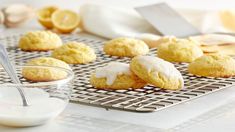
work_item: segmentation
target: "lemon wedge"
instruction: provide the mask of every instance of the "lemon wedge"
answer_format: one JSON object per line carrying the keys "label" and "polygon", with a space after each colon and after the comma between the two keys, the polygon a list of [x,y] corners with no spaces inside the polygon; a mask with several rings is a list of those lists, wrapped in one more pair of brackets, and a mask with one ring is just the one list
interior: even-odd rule
{"label": "lemon wedge", "polygon": [[224,27],[230,30],[235,31],[235,11],[233,10],[223,10],[225,11],[221,11],[219,12],[220,18]]}
{"label": "lemon wedge", "polygon": [[52,22],[54,26],[54,28],[61,32],[62,33],[69,33],[73,31],[78,27],[80,20],[80,19],[79,15],[75,12],[68,10],[59,10],[55,11],[52,15]]}
{"label": "lemon wedge", "polygon": [[45,7],[43,8],[38,10],[37,14],[38,20],[43,27],[44,25],[44,27],[49,29],[53,28],[53,24],[51,20],[51,16],[57,9],[58,11],[58,8],[54,6],[47,6],[49,7]]}

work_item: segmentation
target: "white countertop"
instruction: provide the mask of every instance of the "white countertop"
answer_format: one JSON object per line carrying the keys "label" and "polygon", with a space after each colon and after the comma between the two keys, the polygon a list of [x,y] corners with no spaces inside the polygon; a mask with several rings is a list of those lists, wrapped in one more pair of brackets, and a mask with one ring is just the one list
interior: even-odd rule
{"label": "white countertop", "polygon": [[[148,113],[137,113],[113,110],[106,110],[102,108],[70,103],[64,112],[57,118],[49,123],[45,125],[36,127],[28,128],[11,128],[0,126],[0,132],[66,132],[118,132],[143,132],[164,131],[205,132],[211,131],[216,132],[227,131],[231,131],[235,130],[235,87],[231,88],[228,88],[206,96],[199,98],[187,103],[177,105],[164,110],[158,112]],[[20,28],[14,29],[6,29],[2,31],[0,29],[0,36],[7,35],[14,33],[24,32],[30,30],[42,29],[41,27],[33,21],[28,24]],[[229,2],[229,0],[215,0],[215,7],[223,3]],[[138,5],[143,4],[145,0],[135,0],[139,2],[131,2],[126,5],[134,4]],[[52,0],[43,0],[44,2],[39,3],[38,7],[44,5],[47,3],[53,3]],[[0,0],[5,4],[14,2],[14,0]],[[220,8],[228,7],[232,7],[234,4],[225,4]],[[63,4],[63,0],[59,0],[61,7]],[[27,0],[21,0],[27,3],[31,3]],[[154,2],[160,0],[150,0],[149,2]],[[118,3],[119,2],[112,2],[121,5],[122,2]],[[205,0],[208,5],[210,0]],[[178,6],[182,6],[182,3],[178,3]],[[190,3],[185,0],[181,0],[187,3]],[[37,3],[31,2],[34,6]],[[84,0],[80,0],[80,3],[84,2]],[[78,1],[74,0],[70,0],[73,2]],[[71,8],[75,8],[74,4]],[[104,0],[100,0],[100,1],[104,2]],[[98,0],[93,0],[97,2]]]}
{"label": "white countertop", "polygon": [[[226,89],[207,96],[205,96],[187,103],[181,104],[158,112],[148,113],[137,113],[121,111],[113,110],[106,110],[106,109],[89,106],[71,103],[70,103],[66,109],[59,117],[47,124],[42,126],[25,128],[11,128],[0,126],[0,131],[3,132],[54,132],[52,131],[61,132],[78,132],[122,132],[155,132],[162,131],[199,132],[197,131],[203,132],[214,131],[212,132],[231,131],[235,129],[234,123],[235,121],[235,102],[234,98],[235,94],[235,88],[228,88]],[[208,112],[208,108],[210,109]]]}

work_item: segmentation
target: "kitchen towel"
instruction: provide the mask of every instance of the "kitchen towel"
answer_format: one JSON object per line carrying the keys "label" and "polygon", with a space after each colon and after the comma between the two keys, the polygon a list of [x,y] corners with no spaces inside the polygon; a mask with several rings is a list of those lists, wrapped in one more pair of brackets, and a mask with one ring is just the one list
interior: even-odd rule
{"label": "kitchen towel", "polygon": [[[123,36],[130,37],[137,37],[144,33],[152,34],[156,35],[157,33],[151,25],[145,20],[133,9],[129,9],[125,10],[118,8],[95,4],[88,4],[81,6],[80,11],[82,17],[83,27],[85,31],[107,38],[114,38]],[[178,13],[179,13],[187,20],[193,25],[199,29],[202,33],[223,32],[227,33],[231,33],[235,31],[235,23],[233,23],[232,19],[235,19],[235,13],[228,11],[202,10],[184,9],[176,9]]]}
{"label": "kitchen towel", "polygon": [[[150,47],[155,47],[158,43],[160,37],[154,28],[145,20],[133,9],[123,9],[106,6],[102,5],[94,4],[87,4],[80,7],[80,13],[82,20],[82,26],[83,30],[96,35],[106,38],[111,39],[119,37],[128,37],[141,39],[145,41]],[[197,28],[203,33],[205,34],[217,32],[228,33],[235,33],[235,13],[232,11],[204,10],[182,9],[176,9],[176,11],[184,17],[188,21]],[[222,37],[224,43],[220,43],[222,44],[235,43],[234,39],[224,39],[228,37]],[[216,36],[212,35],[210,39],[216,39]],[[215,51],[212,46],[209,50]],[[210,45],[217,45],[217,43],[214,43]],[[230,54],[234,52],[230,50]],[[205,46],[202,48],[207,49]],[[225,48],[223,47],[226,51],[226,45]]]}

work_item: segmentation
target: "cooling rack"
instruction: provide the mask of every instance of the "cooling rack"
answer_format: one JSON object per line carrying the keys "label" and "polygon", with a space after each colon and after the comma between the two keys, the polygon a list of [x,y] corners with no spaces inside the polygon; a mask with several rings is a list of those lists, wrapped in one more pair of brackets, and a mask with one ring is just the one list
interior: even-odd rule
{"label": "cooling rack", "polygon": [[[91,37],[82,37],[78,35],[62,35],[61,37],[64,42],[72,41],[76,41],[85,43],[95,49],[97,56],[97,60],[93,63],[77,65],[71,65],[75,75],[71,100],[73,102],[92,105],[108,109],[110,108],[123,110],[139,112],[151,112],[161,110],[180,103],[188,101],[206,95],[225,88],[233,86],[235,83],[235,77],[231,78],[216,78],[200,77],[192,75],[187,72],[187,64],[183,63],[179,64],[175,63],[176,68],[182,73],[185,83],[185,87],[178,91],[162,90],[154,86],[149,85],[141,89],[115,90],[102,90],[96,89],[90,85],[89,80],[90,75],[96,68],[101,67],[105,65],[110,62],[115,61],[129,63],[130,58],[124,58],[112,57],[104,54],[102,50],[103,41],[90,38]],[[16,35],[8,36],[0,38],[0,43],[7,45],[10,57],[13,62],[18,65],[23,65],[28,60],[36,57],[45,56],[50,56],[50,52],[25,52],[20,50],[16,46],[21,35],[20,34]],[[152,56],[156,56],[156,49],[151,49],[151,51],[148,55]],[[5,77],[0,76],[0,80]]]}

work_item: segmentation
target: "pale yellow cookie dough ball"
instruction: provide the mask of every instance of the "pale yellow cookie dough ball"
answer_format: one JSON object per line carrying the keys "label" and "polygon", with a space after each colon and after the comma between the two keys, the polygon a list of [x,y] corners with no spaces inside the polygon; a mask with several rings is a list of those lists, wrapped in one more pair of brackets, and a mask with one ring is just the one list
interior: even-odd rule
{"label": "pale yellow cookie dough ball", "polygon": [[199,47],[197,42],[189,39],[179,39],[173,38],[175,39],[169,39],[169,41],[164,41],[164,43],[160,44],[158,47],[157,56],[167,61],[174,62],[191,62],[198,58],[199,57],[203,55],[203,52],[200,47]]}
{"label": "pale yellow cookie dough ball", "polygon": [[146,84],[146,82],[141,79],[134,74],[133,73],[130,69],[128,64],[117,62],[112,62],[107,65],[103,67],[96,69],[96,71],[91,75],[90,82],[92,85],[93,86],[99,89],[111,89],[116,90],[134,88],[132,89],[140,88],[144,87]]}
{"label": "pale yellow cookie dough ball", "polygon": [[70,64],[83,64],[95,61],[96,57],[94,50],[85,44],[77,42],[69,42],[56,49],[52,52],[52,57],[62,60]]}
{"label": "pale yellow cookie dough ball", "polygon": [[60,60],[49,57],[38,57],[40,58],[35,58],[31,60],[26,63],[26,66],[31,66],[29,65],[36,66],[54,66],[51,68],[49,67],[26,67],[22,69],[22,74],[25,79],[37,82],[42,81],[49,81],[58,80],[66,78],[67,74],[66,72],[60,69],[53,68],[54,67],[58,67],[71,70],[70,66],[64,62]]}
{"label": "pale yellow cookie dough ball", "polygon": [[188,71],[192,74],[201,76],[212,77],[230,77],[235,76],[235,60],[229,56],[218,54],[208,54],[210,55],[205,55],[197,59],[193,62],[189,64],[188,69]]}
{"label": "pale yellow cookie dough ball", "polygon": [[62,45],[62,41],[58,35],[49,31],[31,31],[33,32],[29,32],[22,36],[19,41],[19,47],[21,50],[28,51],[45,51],[52,50],[61,46]]}
{"label": "pale yellow cookie dough ball", "polygon": [[148,45],[143,41],[141,40],[130,38],[118,38],[111,40],[105,43],[104,48],[103,47],[104,52],[108,55],[114,56],[125,57],[133,57],[139,55],[144,55],[148,53],[149,51]]}
{"label": "pale yellow cookie dough ball", "polygon": [[181,89],[184,85],[184,83],[183,78],[181,74],[174,66],[174,65],[169,62],[165,61],[162,59],[156,57],[148,56],[137,56],[132,59],[130,65],[131,69],[138,77],[142,79],[146,82],[160,88],[171,90],[176,90]]}

